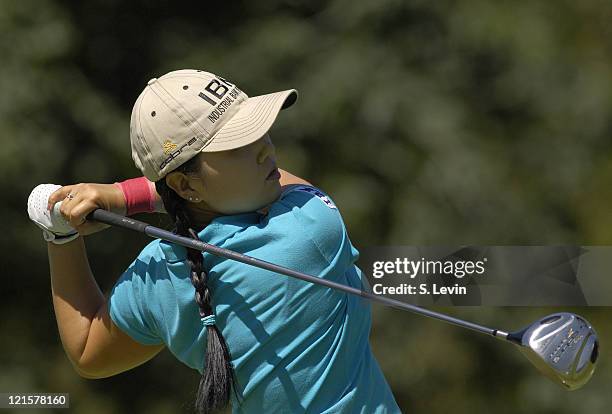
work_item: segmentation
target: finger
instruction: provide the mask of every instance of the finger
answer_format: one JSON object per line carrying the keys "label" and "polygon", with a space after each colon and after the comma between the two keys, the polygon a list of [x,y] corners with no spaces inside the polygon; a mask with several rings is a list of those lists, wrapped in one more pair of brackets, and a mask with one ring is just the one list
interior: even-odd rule
{"label": "finger", "polygon": [[60,208],[60,212],[66,221],[68,221],[73,228],[83,223],[84,218],[80,217],[78,207],[83,201],[82,196],[77,193],[71,193],[75,196],[72,198],[63,198]]}
{"label": "finger", "polygon": [[78,201],[78,202],[73,204],[69,204],[69,207],[71,207],[69,214],[70,219],[69,220],[72,225],[76,228],[86,222],[86,218],[88,214],[99,207],[95,203],[88,199],[84,199],[83,196],[77,196],[71,202]]}
{"label": "finger", "polygon": [[48,199],[48,206],[47,206],[49,211],[52,210],[55,204],[60,201],[63,201],[73,188],[74,186],[70,185],[68,186],[64,186],[60,188],[51,194]]}

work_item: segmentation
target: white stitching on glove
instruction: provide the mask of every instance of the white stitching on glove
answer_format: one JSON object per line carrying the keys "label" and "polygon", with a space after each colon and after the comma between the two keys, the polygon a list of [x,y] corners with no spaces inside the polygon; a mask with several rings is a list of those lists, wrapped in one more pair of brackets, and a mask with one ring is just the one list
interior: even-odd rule
{"label": "white stitching on glove", "polygon": [[61,214],[59,209],[61,205],[61,201],[56,203],[52,211],[47,210],[48,199],[50,195],[63,186],[52,184],[40,184],[33,189],[28,198],[28,213],[30,218],[37,226],[43,230],[43,238],[47,241],[57,244],[64,244],[77,238],[79,234]]}

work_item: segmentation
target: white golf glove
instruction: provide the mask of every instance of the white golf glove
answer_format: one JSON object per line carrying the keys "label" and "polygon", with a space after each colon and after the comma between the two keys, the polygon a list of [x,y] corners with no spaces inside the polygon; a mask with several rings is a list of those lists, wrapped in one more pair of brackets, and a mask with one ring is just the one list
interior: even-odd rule
{"label": "white golf glove", "polygon": [[52,184],[40,184],[33,189],[28,199],[28,213],[31,220],[39,227],[43,230],[43,236],[45,240],[57,244],[64,244],[77,238],[79,234],[61,214],[60,209],[61,202],[56,203],[52,211],[47,210],[48,199],[50,195],[63,186]]}

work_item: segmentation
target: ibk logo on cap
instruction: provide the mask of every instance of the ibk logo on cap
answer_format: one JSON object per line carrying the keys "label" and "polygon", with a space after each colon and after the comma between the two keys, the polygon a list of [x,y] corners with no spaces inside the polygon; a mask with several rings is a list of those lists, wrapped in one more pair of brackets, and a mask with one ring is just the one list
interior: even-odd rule
{"label": "ibk logo on cap", "polygon": [[[223,78],[219,77],[209,82],[204,89],[205,90],[197,95],[214,107],[214,108],[208,116],[209,121],[213,124],[220,119],[221,115],[233,104],[238,96],[242,91],[237,87]],[[217,98],[216,102],[213,98]]]}

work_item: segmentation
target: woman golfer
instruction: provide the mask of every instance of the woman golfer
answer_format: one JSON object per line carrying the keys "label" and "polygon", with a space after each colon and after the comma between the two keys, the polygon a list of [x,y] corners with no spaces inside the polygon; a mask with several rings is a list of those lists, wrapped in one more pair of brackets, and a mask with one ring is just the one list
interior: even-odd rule
{"label": "woman golfer", "polygon": [[[176,233],[319,277],[360,288],[362,273],[354,264],[359,254],[350,241],[339,211],[329,196],[305,181],[277,168],[274,147],[268,132],[280,110],[289,107],[298,99],[295,89],[250,98],[234,84],[214,74],[197,70],[179,70],[150,81],[133,106],[130,129],[132,157],[145,177],[112,184],[43,185],[29,203],[30,216],[43,229],[48,245],[54,306],[61,339],[67,355],[79,374],[87,378],[106,378],[143,364],[166,347],[181,361],[202,374],[195,407],[201,412],[210,412],[232,403],[234,413],[395,413],[400,411],[367,342],[372,318],[368,302],[351,295],[160,240],[149,242],[118,280],[106,300],[90,270],[82,237],[109,226],[84,220],[96,207],[125,214],[146,211],[166,211],[175,222]],[[50,212],[55,206],[71,226],[60,226]]]}

